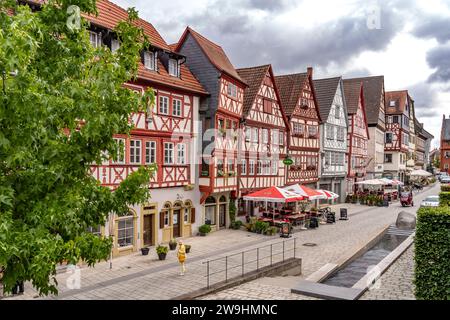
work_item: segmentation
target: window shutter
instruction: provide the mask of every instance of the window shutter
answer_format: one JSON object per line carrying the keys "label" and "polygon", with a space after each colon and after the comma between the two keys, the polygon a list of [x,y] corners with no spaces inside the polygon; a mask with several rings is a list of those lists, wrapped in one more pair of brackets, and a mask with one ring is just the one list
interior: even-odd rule
{"label": "window shutter", "polygon": [[160,212],[160,229],[163,229],[164,227],[164,212]]}
{"label": "window shutter", "polygon": [[194,224],[195,222],[195,208],[191,208],[191,224]]}

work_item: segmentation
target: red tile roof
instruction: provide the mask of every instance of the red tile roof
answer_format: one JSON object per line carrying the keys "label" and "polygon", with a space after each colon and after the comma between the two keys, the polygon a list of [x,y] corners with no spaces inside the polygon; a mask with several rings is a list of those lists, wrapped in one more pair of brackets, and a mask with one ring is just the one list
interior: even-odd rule
{"label": "red tile roof", "polygon": [[[401,91],[396,91],[386,92],[385,97],[385,104],[386,114],[400,114],[404,112],[405,111],[405,107],[408,101],[408,92],[407,90],[403,90]],[[395,107],[391,107],[390,104],[391,101],[395,101]]]}
{"label": "red tile roof", "polygon": [[287,116],[291,116],[294,111],[301,96],[305,81],[307,81],[308,77],[308,73],[299,73],[297,74],[278,76],[275,77],[275,82],[280,94],[280,99]]}
{"label": "red tile roof", "polygon": [[238,69],[237,72],[242,79],[247,83],[249,87],[245,91],[244,97],[243,114],[245,117],[249,113],[252,107],[261,86],[264,80],[267,73],[271,67],[270,65],[266,65],[262,66],[254,67]]}
{"label": "red tile roof", "polygon": [[348,114],[356,114],[358,109],[361,93],[362,82],[360,80],[350,79],[348,80],[343,80],[344,92],[345,99],[346,101]]}
{"label": "red tile roof", "polygon": [[188,34],[191,34],[212,64],[220,71],[225,73],[235,79],[245,84],[245,81],[243,81],[232,64],[224,51],[221,46],[214,43],[191,28],[187,27],[179,42],[177,47],[175,51],[179,51],[180,47],[184,42]]}

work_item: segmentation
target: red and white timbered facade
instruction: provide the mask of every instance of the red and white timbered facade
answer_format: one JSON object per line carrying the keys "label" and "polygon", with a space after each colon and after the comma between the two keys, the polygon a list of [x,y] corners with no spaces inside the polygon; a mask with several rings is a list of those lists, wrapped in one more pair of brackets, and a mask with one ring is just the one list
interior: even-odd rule
{"label": "red and white timbered facade", "polygon": [[309,184],[314,187],[319,179],[318,172],[320,144],[319,127],[320,117],[312,79],[312,68],[308,68],[308,73],[277,77],[277,84],[280,89],[282,99],[289,121],[290,133],[288,141],[289,157],[293,160],[293,164],[288,168],[286,184],[294,184]]}
{"label": "red and white timbered facade", "polygon": [[242,196],[255,191],[273,186],[285,186],[285,165],[283,164],[287,151],[286,137],[287,137],[288,122],[281,104],[271,65],[266,65],[258,67],[239,69],[238,73],[249,85],[245,93],[243,120],[239,159],[239,195]]}

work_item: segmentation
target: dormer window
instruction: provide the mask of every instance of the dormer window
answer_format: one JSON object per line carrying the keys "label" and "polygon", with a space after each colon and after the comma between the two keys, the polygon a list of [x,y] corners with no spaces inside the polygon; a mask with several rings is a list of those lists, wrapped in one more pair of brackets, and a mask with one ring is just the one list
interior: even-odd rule
{"label": "dormer window", "polygon": [[120,44],[119,40],[113,39],[111,42],[111,50],[113,53],[117,51],[120,47]]}
{"label": "dormer window", "polygon": [[92,31],[89,31],[90,35],[90,39],[91,45],[95,48],[97,48],[101,46],[102,42],[101,37],[101,33],[97,33]]}
{"label": "dormer window", "polygon": [[179,69],[179,64],[177,60],[175,59],[169,59],[168,64],[169,73],[170,75],[175,77],[179,77],[180,74]]}
{"label": "dormer window", "polygon": [[156,62],[157,57],[157,53],[149,51],[145,51],[144,54],[144,65],[146,69],[152,70],[156,70],[157,63]]}
{"label": "dormer window", "polygon": [[228,96],[235,98],[237,98],[237,86],[231,83],[228,83],[227,88],[227,92]]}

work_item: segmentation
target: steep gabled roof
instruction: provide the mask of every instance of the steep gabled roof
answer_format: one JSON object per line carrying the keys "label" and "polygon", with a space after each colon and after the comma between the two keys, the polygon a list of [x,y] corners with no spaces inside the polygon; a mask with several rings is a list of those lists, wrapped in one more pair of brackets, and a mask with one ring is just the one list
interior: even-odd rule
{"label": "steep gabled roof", "polygon": [[344,94],[347,106],[347,110],[348,114],[356,114],[358,109],[360,96],[361,92],[362,82],[358,80],[352,79],[348,79],[350,80],[345,80],[343,81],[344,85]]}
{"label": "steep gabled roof", "polygon": [[305,81],[307,81],[308,77],[308,73],[299,73],[290,75],[276,76],[275,79],[276,85],[278,88],[280,95],[281,102],[288,117],[294,112],[302,92]]}
{"label": "steep gabled roof", "polygon": [[446,141],[449,141],[450,139],[450,117],[449,119],[445,119],[445,115],[443,119],[442,130],[442,139]]}
{"label": "steep gabled roof", "polygon": [[195,40],[211,63],[221,72],[225,73],[235,79],[244,84],[247,84],[241,78],[227,56],[225,52],[222,47],[216,44],[200,34],[189,27],[187,27],[181,38],[178,42],[178,44],[174,51],[178,52],[185,41],[188,34],[190,34]]}
{"label": "steep gabled roof", "polygon": [[371,125],[377,125],[379,120],[380,112],[381,111],[380,107],[382,104],[383,93],[384,83],[384,76],[372,76],[368,77],[364,77],[348,79],[362,82],[364,89],[364,97],[367,116],[368,124]]}
{"label": "steep gabled roof", "polygon": [[[385,107],[386,111],[386,114],[401,114],[405,111],[405,107],[408,101],[408,92],[407,90],[403,90],[401,91],[394,91],[386,92],[386,97],[385,99],[386,103]],[[391,101],[395,101],[395,107],[391,107]]]}
{"label": "steep gabled roof", "polygon": [[247,83],[248,87],[245,91],[244,97],[243,114],[244,116],[248,115],[248,114],[252,107],[261,86],[264,80],[266,75],[270,68],[270,65],[262,65],[264,66],[253,67],[247,68],[237,69],[237,72],[241,78]]}
{"label": "steep gabled roof", "polygon": [[339,84],[341,80],[341,77],[334,77],[336,78],[319,79],[313,81],[319,107],[321,117],[322,121],[327,121]]}

